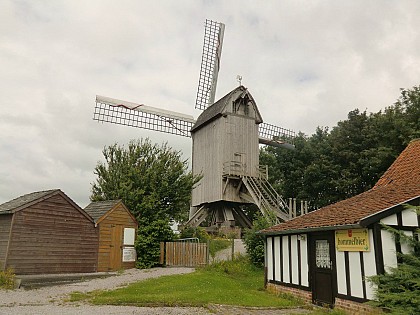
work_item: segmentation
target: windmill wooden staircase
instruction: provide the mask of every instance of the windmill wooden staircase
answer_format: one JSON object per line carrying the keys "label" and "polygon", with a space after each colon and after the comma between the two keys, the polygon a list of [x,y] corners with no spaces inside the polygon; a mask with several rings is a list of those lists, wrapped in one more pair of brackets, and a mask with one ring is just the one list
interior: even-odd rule
{"label": "windmill wooden staircase", "polygon": [[286,221],[290,219],[289,212],[290,214],[289,207],[283,199],[275,190],[265,177],[256,177],[244,175],[242,178],[243,183],[247,189],[248,193],[241,193],[240,197],[246,201],[255,203],[264,215],[268,218],[275,216],[277,223]]}

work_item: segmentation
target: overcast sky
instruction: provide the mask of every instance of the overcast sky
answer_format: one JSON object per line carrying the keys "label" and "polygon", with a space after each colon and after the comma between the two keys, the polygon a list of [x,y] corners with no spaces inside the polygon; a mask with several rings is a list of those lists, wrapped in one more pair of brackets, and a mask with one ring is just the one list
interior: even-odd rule
{"label": "overcast sky", "polygon": [[114,143],[125,144],[131,139],[148,137],[157,144],[167,140],[173,148],[182,151],[185,159],[190,158],[192,139],[116,125],[98,123],[92,120],[95,98],[97,94],[185,113],[197,117],[200,112],[194,109],[206,18],[225,23],[226,27],[216,100],[238,86],[235,76],[240,75],[256,101],[265,122],[312,134],[318,126],[333,126],[355,108],[376,112],[394,103],[401,89],[420,84],[420,1],[295,1],[195,1],[116,1],[58,1],[18,1],[0,0],[0,185],[0,203],[34,191],[59,188],[82,207],[88,205],[94,167],[102,158],[102,148]]}

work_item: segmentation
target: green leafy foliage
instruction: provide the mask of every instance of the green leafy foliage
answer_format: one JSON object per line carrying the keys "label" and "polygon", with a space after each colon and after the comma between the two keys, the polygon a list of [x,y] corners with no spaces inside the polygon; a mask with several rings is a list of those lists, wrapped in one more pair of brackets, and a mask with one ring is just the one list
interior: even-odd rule
{"label": "green leafy foliage", "polygon": [[194,227],[190,226],[182,229],[179,235],[180,240],[181,239],[188,238],[198,238],[199,242],[204,243],[206,243],[210,238],[210,236],[203,227]]}
{"label": "green leafy foliage", "polygon": [[259,216],[258,218],[254,220],[252,228],[244,232],[244,240],[246,251],[249,256],[250,260],[252,264],[258,267],[263,267],[265,262],[264,253],[265,253],[264,246],[265,242],[264,240],[264,236],[258,233],[261,230],[267,228],[273,224],[266,220],[263,216]]}
{"label": "green leafy foliage", "polygon": [[149,222],[164,218],[169,220],[182,221],[188,217],[188,212],[192,187],[199,180],[187,171],[187,161],[181,160],[181,153],[170,148],[166,143],[160,146],[151,143],[149,139],[137,141],[132,140],[126,147],[115,144],[105,148],[103,152],[105,163],[99,162],[95,168],[94,172],[97,176],[97,180],[92,186],[91,201],[122,199],[124,203],[133,213],[138,220]]}
{"label": "green leafy foliage", "polygon": [[170,241],[174,238],[174,234],[169,225],[168,221],[164,219],[156,220],[144,225],[139,225],[138,233],[135,245],[137,253],[137,262],[136,266],[143,269],[147,268],[151,268],[159,264],[160,250],[160,242]]}
{"label": "green leafy foliage", "polygon": [[[372,304],[389,309],[395,314],[420,314],[420,243],[418,237],[408,236],[400,231],[387,226],[386,229],[393,233],[394,237],[402,243],[408,243],[412,249],[411,253],[398,255],[401,261],[396,268],[391,268],[384,274],[371,277],[367,279],[376,285],[376,297],[377,301]],[[420,214],[420,207],[417,207],[417,213]]]}
{"label": "green leafy foliage", "polygon": [[91,201],[121,199],[138,221],[139,227],[137,241],[138,266],[143,268],[155,266],[158,262],[159,242],[173,239],[173,234],[169,227],[169,221],[184,221],[188,216],[192,186],[199,181],[199,177],[193,176],[191,171],[187,171],[187,161],[181,159],[181,153],[170,148],[166,143],[160,146],[151,143],[149,139],[136,141],[132,140],[127,147],[115,144],[103,149],[104,162],[98,162],[94,172],[97,176],[96,182],[92,184]]}
{"label": "green leafy foliage", "polygon": [[312,136],[307,136],[300,132],[295,142],[296,150],[285,150],[280,148],[266,147],[260,151],[260,164],[265,164],[269,166],[269,180],[284,198],[295,198],[309,201],[310,211],[350,197],[370,189],[411,140],[420,137],[420,86],[411,89],[403,89],[399,98],[396,103],[377,113],[368,113],[357,109],[350,112],[346,120],[338,122],[337,126],[331,129],[319,127]]}

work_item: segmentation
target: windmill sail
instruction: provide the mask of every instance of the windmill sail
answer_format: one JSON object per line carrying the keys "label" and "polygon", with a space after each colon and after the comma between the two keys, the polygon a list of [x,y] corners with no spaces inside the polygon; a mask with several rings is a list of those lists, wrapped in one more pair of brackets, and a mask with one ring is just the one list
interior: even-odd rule
{"label": "windmill sail", "polygon": [[156,108],[149,106],[124,101],[101,96],[96,96],[96,104],[93,119],[100,122],[105,122],[146,129],[183,136],[190,137],[190,130],[195,122],[194,118],[192,116]]}
{"label": "windmill sail", "polygon": [[217,83],[217,79],[219,71],[225,24],[209,20],[206,20],[205,27],[205,32],[203,49],[201,66],[199,80],[196,102],[195,108],[198,109],[203,110],[214,103]]}

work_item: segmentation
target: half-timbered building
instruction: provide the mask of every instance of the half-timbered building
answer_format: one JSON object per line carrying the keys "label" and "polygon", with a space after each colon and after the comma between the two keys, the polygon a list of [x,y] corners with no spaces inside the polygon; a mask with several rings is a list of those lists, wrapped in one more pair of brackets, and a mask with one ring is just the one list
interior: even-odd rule
{"label": "half-timbered building", "polygon": [[27,194],[0,205],[0,271],[12,267],[16,274],[39,274],[96,272],[97,263],[98,232],[91,217],[64,193],[58,189]]}
{"label": "half-timbered building", "polygon": [[407,204],[416,206],[420,205],[420,139],[412,141],[383,175],[372,189],[348,199],[330,205],[262,231],[266,238],[266,283],[270,290],[293,293],[308,301],[318,304],[326,304],[361,314],[368,311],[369,307],[364,305],[364,302],[374,299],[374,289],[366,277],[383,273],[389,268],[398,266],[397,252],[407,253],[410,249],[393,237],[392,233],[383,228],[385,224],[403,231],[408,235],[413,235],[419,227],[419,218],[414,211],[405,207]]}

